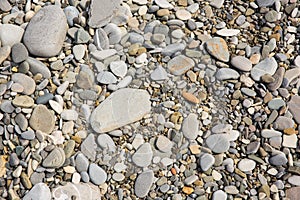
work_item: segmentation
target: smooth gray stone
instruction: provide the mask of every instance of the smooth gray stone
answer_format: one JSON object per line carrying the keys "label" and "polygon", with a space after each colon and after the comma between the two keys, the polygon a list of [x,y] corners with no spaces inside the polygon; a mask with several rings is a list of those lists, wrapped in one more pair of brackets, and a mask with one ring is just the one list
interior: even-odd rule
{"label": "smooth gray stone", "polygon": [[35,138],[35,134],[33,130],[28,130],[28,131],[21,133],[21,137],[24,139],[29,140],[33,140]]}
{"label": "smooth gray stone", "polygon": [[63,112],[61,114],[61,118],[65,120],[69,121],[73,120],[74,121],[78,119],[78,115],[77,111],[69,109],[70,110],[63,110]]}
{"label": "smooth gray stone", "polygon": [[283,67],[279,67],[273,76],[273,77],[275,80],[274,82],[267,85],[267,86],[270,91],[274,91],[278,89],[279,89],[279,88],[282,84],[285,72],[285,68]]}
{"label": "smooth gray stone", "polygon": [[2,47],[7,46],[8,46],[12,47],[14,44],[22,42],[21,41],[24,33],[24,29],[19,26],[11,24],[0,24],[0,39]]}
{"label": "smooth gray stone", "polygon": [[116,150],[116,146],[112,138],[107,134],[100,134],[97,138],[97,142],[100,147],[104,150],[106,149],[111,152],[115,152]]}
{"label": "smooth gray stone", "polygon": [[36,101],[36,104],[46,104],[50,101],[48,100],[52,100],[54,98],[53,94],[49,93],[44,94],[43,96],[39,96]]}
{"label": "smooth gray stone", "polygon": [[12,58],[13,62],[18,63],[20,63],[24,61],[29,57],[28,52],[25,46],[21,43],[17,43],[12,46],[11,53]]}
{"label": "smooth gray stone", "polygon": [[23,198],[23,200],[51,200],[52,197],[51,192],[48,186],[44,183],[39,183],[35,185],[31,189]]}
{"label": "smooth gray stone", "polygon": [[101,28],[97,28],[99,29],[96,29],[95,34],[93,40],[94,38],[94,43],[98,50],[104,50],[109,49],[109,39],[106,32]]}
{"label": "smooth gray stone", "polygon": [[261,136],[265,138],[277,137],[282,135],[282,133],[278,131],[269,129],[263,129],[261,132]]}
{"label": "smooth gray stone", "polygon": [[97,145],[95,141],[94,135],[93,134],[89,134],[86,139],[82,142],[80,149],[83,154],[89,159],[92,161],[95,161],[96,157],[96,149]]}
{"label": "smooth gray stone", "polygon": [[51,77],[51,73],[48,67],[42,62],[38,60],[31,57],[30,57],[25,61],[29,64],[30,68],[31,69],[29,69],[32,74],[35,75],[38,73],[42,74],[43,78],[48,79]]}
{"label": "smooth gray stone", "polygon": [[177,44],[177,43],[175,44],[170,44],[167,46],[161,51],[162,55],[167,56],[171,56],[177,52],[180,52],[184,50],[186,46],[187,45],[185,45],[181,43]]}
{"label": "smooth gray stone", "polygon": [[33,185],[35,185],[39,183],[43,183],[44,182],[45,174],[46,173],[40,172],[42,173],[36,172],[32,172],[34,173],[30,176],[30,180]]}
{"label": "smooth gray stone", "polygon": [[28,125],[28,121],[26,117],[21,113],[20,113],[16,115],[15,120],[15,121],[22,131],[25,131],[27,129]]}
{"label": "smooth gray stone", "polygon": [[20,73],[15,73],[12,75],[12,79],[11,79],[13,82],[21,84],[24,88],[23,94],[30,95],[34,93],[36,85],[35,81],[30,77],[24,74]]}
{"label": "smooth gray stone", "polygon": [[79,172],[88,171],[89,161],[84,154],[80,153],[76,156],[75,161],[75,166],[77,171]]}
{"label": "smooth gray stone", "polygon": [[117,82],[117,78],[113,75],[113,73],[106,71],[102,71],[104,72],[100,72],[97,76],[97,80],[99,83],[106,84],[113,84]]}
{"label": "smooth gray stone", "polygon": [[288,107],[290,112],[292,113],[293,117],[298,124],[300,124],[300,96],[294,95],[288,103]]}
{"label": "smooth gray stone", "polygon": [[256,0],[258,6],[261,7],[268,7],[272,6],[275,2],[275,0]]}
{"label": "smooth gray stone", "polygon": [[211,149],[213,152],[218,153],[222,153],[228,151],[229,147],[230,147],[230,143],[229,142],[223,134],[212,134],[214,135],[210,135],[206,140],[206,143],[210,150]]}
{"label": "smooth gray stone", "polygon": [[184,120],[182,126],[182,130],[183,134],[187,139],[191,139],[192,140],[196,139],[198,135],[199,127],[198,115],[194,114],[195,113],[190,113]]}
{"label": "smooth gray stone", "polygon": [[264,74],[274,75],[277,69],[278,65],[276,61],[272,56],[271,58],[267,58],[263,60],[256,65],[251,69],[251,77],[256,81],[260,81],[261,76],[266,75]]}
{"label": "smooth gray stone", "polygon": [[240,74],[235,70],[228,68],[222,68],[218,70],[216,74],[216,78],[219,80],[223,80],[238,79],[240,76]]}
{"label": "smooth gray stone", "polygon": [[112,45],[119,43],[121,39],[122,35],[121,30],[116,24],[110,23],[108,24],[104,27],[104,31],[105,31],[107,35],[109,40],[109,44]]}
{"label": "smooth gray stone", "polygon": [[52,132],[55,126],[55,117],[53,113],[44,105],[40,105],[42,104],[39,105],[35,107],[29,120],[30,127],[34,129],[35,130],[39,130],[43,132],[48,134]]}
{"label": "smooth gray stone", "polygon": [[12,7],[8,1],[6,0],[1,0],[0,3],[0,10],[6,12],[10,11],[12,8]]}
{"label": "smooth gray stone", "polygon": [[153,152],[150,144],[149,143],[145,143],[141,145],[133,155],[132,158],[133,163],[140,167],[146,167],[150,165],[152,160],[153,154]]}
{"label": "smooth gray stone", "polygon": [[19,165],[20,161],[16,153],[12,153],[9,158],[9,162],[10,166],[15,166]]}
{"label": "smooth gray stone", "polygon": [[165,69],[160,65],[150,74],[151,79],[155,81],[161,81],[167,79],[167,75],[168,75]]}
{"label": "smooth gray stone", "polygon": [[43,161],[42,164],[43,167],[50,168],[58,168],[62,166],[64,164],[65,160],[65,154],[63,149],[59,147],[55,147],[47,156]]}
{"label": "smooth gray stone", "polygon": [[199,162],[201,168],[204,172],[208,170],[212,167],[215,162],[215,159],[213,155],[206,153],[205,153],[200,157]]}
{"label": "smooth gray stone", "polygon": [[64,12],[66,16],[67,20],[69,26],[73,26],[74,24],[73,20],[78,17],[79,13],[79,12],[76,7],[72,6],[66,6],[68,7],[64,8]]}
{"label": "smooth gray stone", "polygon": [[283,130],[289,128],[293,128],[294,126],[294,122],[295,124],[294,120],[291,119],[291,118],[283,116],[279,116],[274,123],[274,128],[278,130]]}
{"label": "smooth gray stone", "polygon": [[95,184],[95,185],[99,185],[105,182],[107,178],[107,174],[101,167],[94,163],[91,163],[89,167],[89,175],[91,182]]}
{"label": "smooth gray stone", "polygon": [[23,41],[25,45],[30,53],[36,56],[47,57],[51,57],[57,55],[60,51],[63,45],[66,35],[68,27],[66,17],[63,11],[59,6],[55,5],[50,5],[42,8],[36,13],[30,21],[26,28],[26,30],[24,34]]}
{"label": "smooth gray stone", "polygon": [[236,56],[231,59],[231,63],[235,68],[240,70],[243,71],[250,71],[252,69],[252,65],[251,61],[247,58],[243,56]]}
{"label": "smooth gray stone", "polygon": [[154,174],[152,170],[148,170],[150,171],[141,172],[143,173],[139,174],[135,182],[134,189],[134,191],[137,196],[137,197],[142,198],[146,197],[153,183],[154,178]]}
{"label": "smooth gray stone", "polygon": [[15,107],[13,106],[11,101],[7,100],[3,100],[0,105],[1,112],[2,111],[5,113],[13,113],[15,109]]}
{"label": "smooth gray stone", "polygon": [[281,154],[278,154],[274,156],[273,156],[270,158],[269,159],[270,164],[277,166],[285,165],[288,161],[284,153],[279,153]]}
{"label": "smooth gray stone", "polygon": [[183,55],[180,55],[173,58],[168,62],[167,67],[171,74],[179,76],[185,73],[190,69],[195,66],[195,62],[190,58],[187,57]]}
{"label": "smooth gray stone", "polygon": [[272,100],[268,102],[268,107],[271,109],[273,109],[277,110],[281,108],[281,107],[286,105],[285,101],[283,99],[279,98],[276,98],[272,99]]}

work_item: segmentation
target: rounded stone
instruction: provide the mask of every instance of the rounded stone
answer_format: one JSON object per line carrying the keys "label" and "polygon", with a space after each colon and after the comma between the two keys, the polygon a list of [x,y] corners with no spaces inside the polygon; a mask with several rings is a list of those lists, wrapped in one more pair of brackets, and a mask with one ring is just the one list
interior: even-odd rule
{"label": "rounded stone", "polygon": [[54,128],[55,124],[55,118],[53,113],[49,111],[45,105],[39,105],[35,107],[29,121],[30,126],[35,130],[39,130],[45,133],[51,133]]}
{"label": "rounded stone", "polygon": [[107,178],[107,174],[106,173],[101,167],[94,163],[91,163],[89,167],[89,175],[91,182],[92,182],[96,185],[99,185],[105,182]]}

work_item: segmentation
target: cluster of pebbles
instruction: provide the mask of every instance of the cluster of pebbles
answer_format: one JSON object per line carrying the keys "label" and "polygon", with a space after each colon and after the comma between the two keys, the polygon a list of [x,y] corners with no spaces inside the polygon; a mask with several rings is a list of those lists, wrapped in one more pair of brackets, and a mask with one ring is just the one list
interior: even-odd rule
{"label": "cluster of pebbles", "polygon": [[299,140],[300,120],[300,44],[300,0],[207,0],[67,0],[1,0],[0,7],[0,199],[25,200],[75,199],[82,200],[118,199],[195,200],[259,199],[268,200],[298,200],[300,195],[300,144]]}

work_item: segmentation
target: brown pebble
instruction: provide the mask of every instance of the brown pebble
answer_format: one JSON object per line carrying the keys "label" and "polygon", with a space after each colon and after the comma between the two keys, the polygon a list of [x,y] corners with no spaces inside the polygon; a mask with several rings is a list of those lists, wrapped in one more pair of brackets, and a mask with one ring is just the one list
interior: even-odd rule
{"label": "brown pebble", "polygon": [[184,193],[189,195],[190,194],[194,192],[194,189],[191,187],[184,186],[182,190]]}
{"label": "brown pebble", "polygon": [[286,128],[288,129],[284,129],[284,133],[290,135],[294,134],[298,134],[298,130],[297,132],[294,128]]}
{"label": "brown pebble", "polygon": [[196,104],[200,103],[200,100],[194,95],[190,93],[183,91],[182,94],[183,98],[188,101],[192,103]]}

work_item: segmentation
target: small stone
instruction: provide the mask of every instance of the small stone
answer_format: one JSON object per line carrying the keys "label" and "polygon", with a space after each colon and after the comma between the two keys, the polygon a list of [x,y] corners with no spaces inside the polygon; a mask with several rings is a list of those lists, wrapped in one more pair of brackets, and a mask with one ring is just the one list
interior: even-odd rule
{"label": "small stone", "polygon": [[281,108],[283,106],[285,106],[285,101],[281,98],[276,98],[272,99],[272,100],[268,102],[268,106],[270,109],[274,109],[277,110]]}
{"label": "small stone", "polygon": [[12,47],[14,44],[22,42],[21,41],[23,36],[24,30],[24,29],[19,26],[11,24],[0,24],[0,39],[2,47],[7,46],[8,46]]}
{"label": "small stone", "polygon": [[42,8],[36,13],[30,21],[26,28],[24,36],[23,41],[29,52],[34,55],[44,57],[51,57],[57,55],[60,51],[63,45],[66,35],[68,27],[66,17],[63,11],[59,6],[55,5],[50,5]]}
{"label": "small stone", "polygon": [[63,149],[59,147],[57,147],[53,149],[43,161],[42,164],[43,167],[50,168],[58,168],[62,166],[64,164],[65,160],[65,154]]}
{"label": "small stone", "polygon": [[46,106],[42,105],[39,105],[35,107],[30,118],[29,123],[31,127],[35,130],[39,130],[45,133],[51,133],[54,128],[55,124],[55,118],[53,113],[48,110]]}
{"label": "small stone", "polygon": [[2,0],[0,3],[0,10],[6,12],[10,11],[12,8],[12,7],[8,1],[6,0]]}
{"label": "small stone", "polygon": [[278,65],[276,61],[272,56],[271,58],[267,58],[260,62],[251,69],[251,77],[256,81],[260,81],[261,76],[268,74],[272,75],[276,72]]}
{"label": "small stone", "polygon": [[261,136],[265,138],[277,137],[282,135],[282,133],[278,131],[269,129],[263,129],[261,133]]}
{"label": "small stone", "polygon": [[192,140],[196,139],[198,135],[199,125],[198,116],[196,114],[192,113],[190,113],[184,120],[182,126],[182,130],[183,134],[187,139],[191,139]]}
{"label": "small stone", "polygon": [[11,52],[11,50],[10,46],[3,46],[5,47],[0,47],[0,64],[7,59]]}
{"label": "small stone", "polygon": [[281,166],[286,164],[288,161],[285,155],[286,154],[280,153],[276,155],[271,157],[272,158],[269,158],[270,165],[271,164],[277,166]]}
{"label": "small stone", "polygon": [[237,79],[240,77],[240,74],[236,71],[232,69],[228,68],[222,68],[218,70],[216,74],[216,78],[219,80]]}
{"label": "small stone", "polygon": [[231,59],[231,63],[235,68],[240,70],[243,71],[250,71],[252,69],[252,65],[251,61],[247,58],[243,56],[236,56]]}
{"label": "small stone", "polygon": [[285,72],[285,68],[283,67],[279,67],[273,76],[273,77],[275,80],[271,83],[270,83],[267,85],[269,90],[271,91],[275,91],[275,90],[279,89],[280,85],[281,86],[284,76]]}
{"label": "small stone", "polygon": [[289,128],[293,128],[294,126],[294,121],[290,118],[283,116],[279,116],[274,123],[274,127],[277,127],[274,129],[280,130],[281,130],[281,131]]}
{"label": "small stone", "polygon": [[10,166],[18,166],[20,162],[20,161],[16,153],[12,153],[10,156],[9,161]]}
{"label": "small stone", "polygon": [[265,14],[265,17],[266,21],[271,22],[271,23],[277,21],[278,19],[278,15],[279,13],[274,10],[271,10]]}
{"label": "small stone", "polygon": [[184,186],[182,189],[183,192],[188,195],[192,194],[194,191],[194,189],[192,187]]}
{"label": "small stone", "polygon": [[97,138],[98,145],[104,150],[107,149],[108,151],[115,152],[116,148],[116,146],[114,142],[111,137],[107,134],[100,134]]}
{"label": "small stone", "polygon": [[34,131],[30,130],[26,131],[22,133],[21,132],[21,137],[24,139],[29,140],[33,140],[35,138],[35,134]]}
{"label": "small stone", "polygon": [[140,167],[146,167],[150,165],[152,160],[153,154],[153,152],[150,144],[149,143],[145,143],[141,145],[133,155],[132,158],[133,163]]}
{"label": "small stone", "polygon": [[155,3],[161,8],[167,8],[165,9],[170,8],[171,8],[175,7],[166,0],[155,0]]}
{"label": "small stone", "polygon": [[211,168],[215,162],[215,160],[214,156],[210,155],[212,154],[205,153],[200,157],[199,162],[201,169],[205,172]]}
{"label": "small stone", "polygon": [[214,192],[212,198],[212,200],[226,200],[227,199],[227,195],[224,191],[220,190],[218,190]]}
{"label": "small stone", "polygon": [[298,186],[300,186],[300,176],[294,175],[292,175],[292,176],[288,178],[288,182],[293,185]]}
{"label": "small stone", "polygon": [[84,55],[85,55],[86,47],[83,45],[75,45],[72,50],[73,50],[74,56],[76,60],[81,61],[79,60],[83,59]]}
{"label": "small stone", "polygon": [[104,71],[100,72],[97,76],[97,80],[99,83],[106,84],[112,84],[117,82],[117,78],[110,72],[106,71]]}
{"label": "small stone", "polygon": [[238,164],[238,167],[241,171],[246,172],[251,171],[255,168],[256,164],[256,162],[252,160],[245,158],[246,159],[242,159]]}
{"label": "small stone", "polygon": [[224,62],[228,62],[229,60],[229,54],[228,47],[225,40],[219,37],[215,37],[211,39],[210,39],[205,43],[208,53],[217,59]]}
{"label": "small stone", "polygon": [[273,5],[275,1],[276,0],[256,0],[258,6],[261,7],[269,7]]}
{"label": "small stone", "polygon": [[180,55],[175,57],[168,62],[168,68],[171,73],[178,76],[183,74],[193,67],[194,67],[195,64],[193,60],[192,59],[187,57],[183,55]]}
{"label": "small stone", "polygon": [[69,109],[71,110],[63,110],[62,114],[61,112],[61,117],[63,120],[67,120],[68,121],[72,120],[74,121],[78,119],[78,115],[77,111],[73,110]]}
{"label": "small stone", "polygon": [[88,169],[89,164],[89,160],[83,155],[85,154],[79,153],[76,157],[75,159],[76,169],[79,172],[87,171]]}
{"label": "small stone", "polygon": [[290,199],[291,200],[297,200],[300,194],[300,187],[293,187],[286,190],[286,197]]}
{"label": "small stone", "polygon": [[300,124],[300,96],[295,96],[297,95],[293,96],[292,96],[290,101],[288,103],[288,107],[290,112],[292,113],[293,117],[298,124]]}
{"label": "small stone", "polygon": [[182,20],[186,20],[191,19],[192,15],[191,17],[191,13],[184,9],[178,9],[175,14],[178,19]]}
{"label": "small stone", "polygon": [[86,139],[82,142],[80,149],[83,154],[89,159],[93,161],[95,161],[96,157],[96,149],[97,145],[95,141],[94,135],[93,134],[89,134]]}
{"label": "small stone", "polygon": [[222,135],[224,134],[212,134],[214,135],[210,135],[206,140],[206,143],[209,148],[214,152],[217,153],[221,153],[226,152],[229,148],[230,145],[228,140]]}
{"label": "small stone", "polygon": [[39,73],[40,74],[45,78],[47,79],[51,77],[51,73],[48,67],[42,62],[36,59],[30,57],[25,61],[28,63],[30,67],[29,69],[32,74],[35,75]]}
{"label": "small stone", "polygon": [[102,184],[106,181],[107,177],[107,174],[101,167],[94,163],[91,163],[89,167],[89,175],[91,182],[92,182],[96,185],[98,185]]}
{"label": "small stone", "polygon": [[16,63],[20,63],[24,61],[29,57],[28,52],[25,46],[21,43],[17,43],[13,45],[11,51],[12,60]]}
{"label": "small stone", "polygon": [[119,77],[124,78],[127,73],[127,64],[123,61],[114,61],[110,63],[110,68],[114,75],[118,76]]}
{"label": "small stone", "polygon": [[160,65],[159,65],[151,74],[150,76],[152,80],[157,81],[161,81],[167,79],[167,73],[165,69]]}
{"label": "small stone", "polygon": [[37,183],[39,184],[35,184],[31,189],[23,198],[23,200],[51,200],[51,192],[48,186],[44,183]]}
{"label": "small stone", "polygon": [[51,107],[56,113],[61,114],[63,110],[63,107],[57,102],[53,100],[49,100],[49,103]]}
{"label": "small stone", "polygon": [[165,152],[170,152],[173,145],[173,143],[166,137],[162,135],[158,136],[158,137],[156,141],[156,146],[160,151]]}
{"label": "small stone", "polygon": [[34,93],[36,85],[34,80],[30,77],[24,74],[20,73],[14,73],[12,76],[12,81],[16,83],[18,83],[22,85],[23,85],[24,89],[23,94],[28,95],[30,95]]}
{"label": "small stone", "polygon": [[17,107],[28,108],[32,107],[34,105],[34,101],[31,97],[27,96],[17,96],[13,99],[12,104]]}
{"label": "small stone", "polygon": [[141,172],[143,173],[139,174],[135,182],[134,189],[134,191],[137,196],[137,197],[142,198],[146,197],[148,193],[149,192],[153,182],[154,176],[154,175],[153,171],[149,170],[150,171]]}
{"label": "small stone", "polygon": [[288,135],[284,134],[283,136],[283,140],[282,145],[284,147],[293,148],[297,148],[298,139],[296,134]]}
{"label": "small stone", "polygon": [[228,37],[235,36],[239,34],[240,32],[240,30],[236,29],[231,29],[223,28],[225,29],[218,30],[216,33],[221,36]]}
{"label": "small stone", "polygon": [[73,26],[74,25],[74,21],[73,20],[78,17],[79,13],[79,12],[76,7],[72,6],[68,6],[64,8],[64,12],[66,16],[67,20],[69,26]]}

